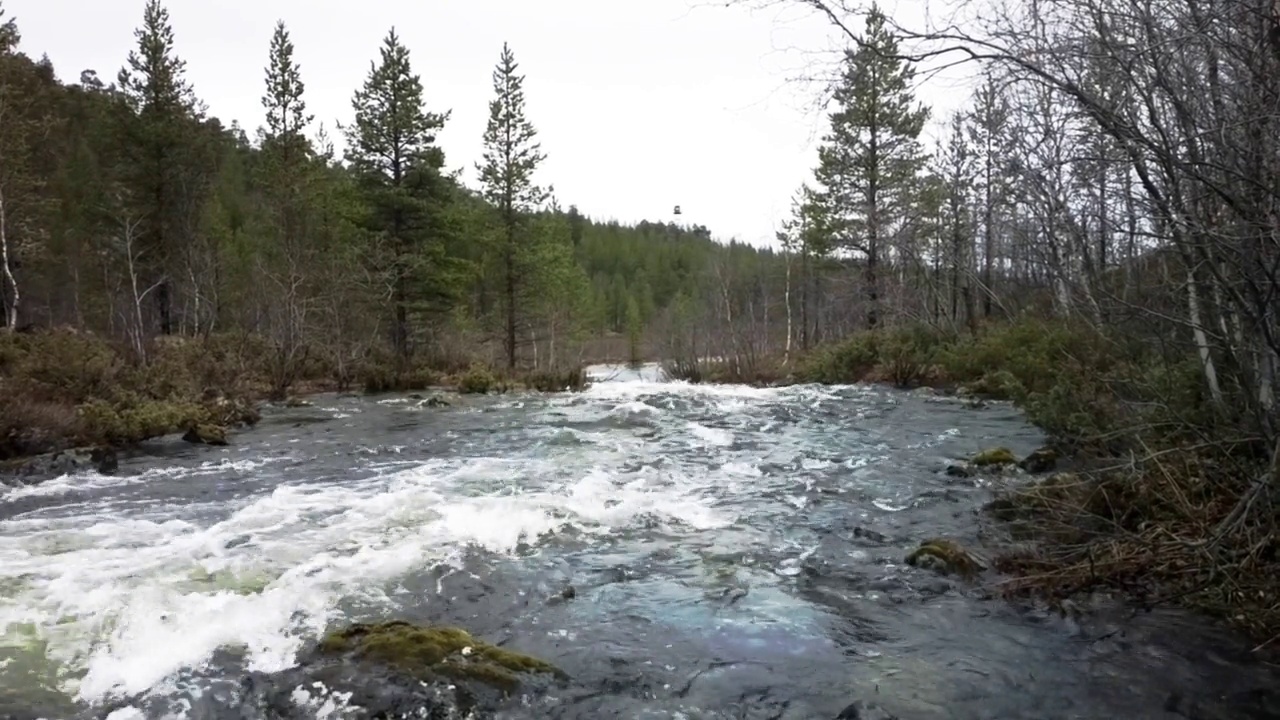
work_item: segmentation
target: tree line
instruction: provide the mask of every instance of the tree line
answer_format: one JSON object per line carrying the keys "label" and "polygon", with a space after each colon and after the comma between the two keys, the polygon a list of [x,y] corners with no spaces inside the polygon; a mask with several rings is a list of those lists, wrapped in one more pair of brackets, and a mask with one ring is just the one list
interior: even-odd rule
{"label": "tree line", "polygon": [[[262,125],[253,133],[211,115],[188,80],[167,10],[160,0],[147,0],[133,49],[113,83],[86,69],[75,84],[60,82],[48,57],[35,60],[20,51],[18,22],[0,13],[0,301],[4,328],[71,326],[121,340],[142,363],[164,337],[204,338],[220,334],[251,334],[268,346],[262,360],[279,394],[317,367],[348,385],[369,365],[456,367],[479,361],[513,370],[574,365],[588,359],[646,357],[657,317],[680,296],[694,296],[713,260],[726,252],[705,227],[643,222],[636,226],[592,220],[571,205],[566,209],[537,175],[545,155],[526,107],[523,74],[511,48],[504,44],[492,76],[493,92],[474,189],[448,170],[437,136],[450,120],[449,110],[432,106],[405,44],[394,28],[387,34],[362,86],[353,90],[350,120],[328,129],[307,111],[306,81],[286,24],[278,22],[267,52],[262,88]],[[752,261],[771,262],[772,252],[751,250]]]}

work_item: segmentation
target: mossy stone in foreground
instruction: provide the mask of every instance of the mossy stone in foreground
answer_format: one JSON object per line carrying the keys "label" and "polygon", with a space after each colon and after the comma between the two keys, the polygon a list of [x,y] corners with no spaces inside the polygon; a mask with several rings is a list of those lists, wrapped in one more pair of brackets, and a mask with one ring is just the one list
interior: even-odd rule
{"label": "mossy stone in foreground", "polygon": [[1017,458],[1008,448],[999,447],[982,451],[973,456],[969,462],[976,467],[983,467],[1001,465],[1012,465],[1017,463]]}
{"label": "mossy stone in foreground", "polygon": [[567,677],[564,672],[549,663],[534,657],[496,647],[474,637],[464,630],[452,627],[425,627],[401,621],[391,621],[377,624],[358,624],[329,634],[320,642],[319,651],[327,655],[349,654],[357,659],[383,664],[428,681],[441,676],[459,680],[475,680],[509,693],[520,685],[520,673],[549,673],[561,678]]}
{"label": "mossy stone in foreground", "polygon": [[971,577],[986,568],[985,563],[956,543],[945,539],[928,539],[906,557],[905,562],[912,566],[932,568],[943,573],[955,573],[965,577]]}

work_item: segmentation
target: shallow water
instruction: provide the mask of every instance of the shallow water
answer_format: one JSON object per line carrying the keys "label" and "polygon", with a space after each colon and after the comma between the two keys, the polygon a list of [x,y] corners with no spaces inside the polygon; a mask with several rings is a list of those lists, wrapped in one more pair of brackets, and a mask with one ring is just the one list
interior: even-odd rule
{"label": "shallow water", "polygon": [[[248,672],[282,672],[327,628],[353,621],[399,618],[462,625],[487,639],[552,660],[574,679],[533,707],[508,709],[510,718],[833,718],[854,700],[869,701],[906,720],[1002,718],[1280,718],[1272,668],[1247,658],[1239,641],[1179,613],[1106,613],[1083,623],[984,599],[970,589],[900,561],[920,540],[939,534],[977,543],[975,510],[1002,479],[955,480],[939,472],[950,460],[998,443],[1023,454],[1039,444],[1040,435],[1006,405],[980,409],[875,387],[761,389],[664,383],[655,370],[593,369],[599,380],[586,394],[463,398],[449,408],[424,408],[410,398],[317,397],[313,407],[269,410],[262,424],[219,450],[163,441],[123,463],[119,475],[58,478],[38,486],[3,490],[0,513],[0,717],[63,717],[113,702],[114,717],[250,717],[222,692]],[[566,602],[547,601],[571,585],[577,596]],[[301,693],[296,701],[318,707],[323,698]]]}

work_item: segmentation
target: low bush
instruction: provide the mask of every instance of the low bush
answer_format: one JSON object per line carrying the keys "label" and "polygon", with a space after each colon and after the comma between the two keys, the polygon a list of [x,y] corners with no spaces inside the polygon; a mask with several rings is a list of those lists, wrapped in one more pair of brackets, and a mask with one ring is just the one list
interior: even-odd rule
{"label": "low bush", "polygon": [[544,370],[534,371],[525,376],[524,383],[529,388],[543,392],[579,392],[585,390],[590,383],[585,367],[581,366],[576,366],[557,370]]}

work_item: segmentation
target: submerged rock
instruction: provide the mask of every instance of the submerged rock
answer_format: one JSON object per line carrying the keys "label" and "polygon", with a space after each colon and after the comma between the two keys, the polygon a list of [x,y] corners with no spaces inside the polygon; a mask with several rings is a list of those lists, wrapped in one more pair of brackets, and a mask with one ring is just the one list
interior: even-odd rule
{"label": "submerged rock", "polygon": [[217,446],[224,446],[228,444],[225,428],[211,424],[197,424],[188,429],[183,436],[183,440],[189,443]]}
{"label": "submerged rock", "polygon": [[298,408],[311,407],[313,404],[297,396],[292,396],[287,398],[284,404],[288,408]]}
{"label": "submerged rock", "polygon": [[862,701],[857,701],[843,709],[837,716],[835,720],[899,720],[898,718],[879,707]]}
{"label": "submerged rock", "polygon": [[974,575],[986,569],[987,563],[953,541],[934,538],[925,541],[904,559],[907,564],[925,569],[930,569],[943,574],[956,574],[967,577]]}
{"label": "submerged rock", "polygon": [[568,678],[563,672],[551,664],[534,657],[496,647],[476,638],[460,628],[418,626],[401,620],[374,624],[357,624],[343,630],[331,633],[322,640],[318,648],[322,655],[346,657],[358,661],[391,667],[427,682],[443,679],[484,684],[509,693],[520,687],[523,677],[534,674],[548,674],[561,679]]}

